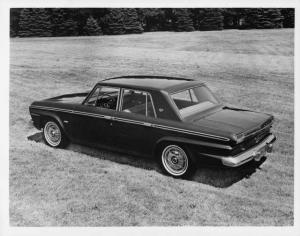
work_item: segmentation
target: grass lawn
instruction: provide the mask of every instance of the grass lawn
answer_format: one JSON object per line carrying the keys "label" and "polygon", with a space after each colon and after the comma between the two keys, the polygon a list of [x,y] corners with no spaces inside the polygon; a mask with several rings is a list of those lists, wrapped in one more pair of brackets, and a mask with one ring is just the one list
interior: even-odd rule
{"label": "grass lawn", "polygon": [[[141,35],[55,38],[15,38],[10,41],[10,151],[9,161],[10,225],[15,226],[110,226],[195,225],[199,226],[234,225],[293,225],[294,189],[294,70],[294,32],[291,28],[277,30],[255,30],[247,31],[229,30],[217,32],[190,32],[186,33],[166,32],[145,33]],[[224,102],[275,115],[274,132],[278,137],[274,152],[258,165],[251,164],[235,169],[204,165],[199,167],[194,177],[190,180],[179,180],[163,175],[154,161],[123,154],[89,148],[73,144],[65,150],[52,149],[40,141],[40,135],[30,121],[28,107],[33,101],[63,94],[89,90],[98,81],[108,77],[133,74],[140,74],[178,76],[197,79],[205,82]]]}

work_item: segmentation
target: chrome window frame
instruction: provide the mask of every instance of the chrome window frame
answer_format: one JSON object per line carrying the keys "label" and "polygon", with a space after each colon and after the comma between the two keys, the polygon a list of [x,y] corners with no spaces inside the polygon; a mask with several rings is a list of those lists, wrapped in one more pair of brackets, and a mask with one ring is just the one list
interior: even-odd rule
{"label": "chrome window frame", "polygon": [[118,94],[116,109],[111,109],[100,107],[96,107],[96,103],[95,101],[95,104],[92,106],[96,108],[109,110],[113,111],[117,111],[119,110],[120,98],[121,92],[121,88],[119,87],[107,85],[97,85],[99,86],[95,86],[95,87],[91,92],[84,102],[83,103],[82,105],[87,106],[91,106],[86,104],[97,89],[100,88],[99,92],[98,90],[97,98],[96,100],[97,102],[102,87],[106,87],[111,88],[118,89]]}

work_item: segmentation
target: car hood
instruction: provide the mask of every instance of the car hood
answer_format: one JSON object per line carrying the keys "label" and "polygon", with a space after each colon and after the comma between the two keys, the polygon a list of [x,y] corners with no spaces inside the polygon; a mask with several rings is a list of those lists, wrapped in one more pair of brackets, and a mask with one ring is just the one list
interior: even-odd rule
{"label": "car hood", "polygon": [[210,128],[215,130],[216,128],[220,133],[229,134],[238,134],[246,132],[260,127],[267,123],[271,122],[273,116],[264,113],[260,113],[248,110],[238,109],[234,108],[224,107],[203,117],[198,117],[193,119],[192,122],[196,125],[203,127]]}
{"label": "car hood", "polygon": [[47,100],[47,101],[63,103],[78,104],[82,103],[84,99],[88,94],[88,92],[84,92],[86,93],[77,93],[67,94],[51,98],[45,100]]}

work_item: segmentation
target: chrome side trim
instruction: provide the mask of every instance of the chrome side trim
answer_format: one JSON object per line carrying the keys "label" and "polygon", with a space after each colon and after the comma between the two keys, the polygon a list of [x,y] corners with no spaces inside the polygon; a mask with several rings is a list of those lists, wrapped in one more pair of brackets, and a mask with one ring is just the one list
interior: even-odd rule
{"label": "chrome side trim", "polygon": [[219,140],[228,141],[231,139],[215,135],[208,134],[200,132],[183,129],[169,126],[155,124],[146,122],[133,120],[124,118],[116,117],[91,113],[85,112],[76,111],[67,109],[64,109],[49,107],[32,105],[31,108],[38,109],[43,109],[47,110],[64,112],[69,113],[81,115],[84,115],[97,118],[101,118],[110,120],[114,120],[122,122],[130,123],[144,126],[157,128],[161,129],[166,130],[188,134],[215,139]]}
{"label": "chrome side trim", "polygon": [[153,124],[153,127],[167,130],[175,131],[185,133],[196,135],[204,137],[212,138],[220,140],[229,141],[230,139],[223,137],[215,135],[212,135],[200,132],[194,131],[178,128],[168,126]]}
{"label": "chrome side trim", "polygon": [[113,116],[113,120],[122,122],[135,124],[142,125],[146,122],[132,120],[124,118],[114,117]]}

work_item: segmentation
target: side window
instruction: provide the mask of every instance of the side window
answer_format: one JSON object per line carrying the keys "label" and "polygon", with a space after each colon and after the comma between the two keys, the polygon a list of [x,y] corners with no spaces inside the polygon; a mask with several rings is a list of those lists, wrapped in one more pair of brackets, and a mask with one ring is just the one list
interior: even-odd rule
{"label": "side window", "polygon": [[116,110],[118,101],[119,93],[119,88],[104,86],[97,88],[93,94],[90,97],[86,103],[86,105],[90,105],[95,106],[100,108],[104,108],[109,109]]}
{"label": "side window", "polygon": [[100,87],[99,87],[90,95],[89,99],[85,102],[85,105],[91,106],[95,106],[98,96],[100,89]]}
{"label": "side window", "polygon": [[146,92],[135,90],[128,89],[124,89],[123,94],[123,98],[122,102],[121,111],[131,113],[143,115],[150,117],[155,117],[155,113],[150,95]]}

